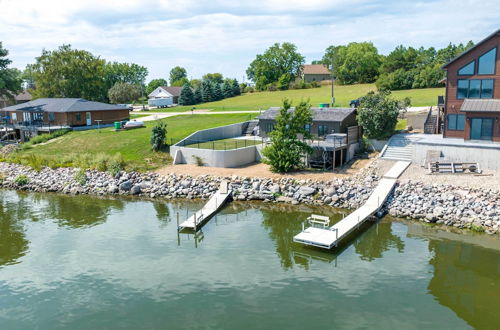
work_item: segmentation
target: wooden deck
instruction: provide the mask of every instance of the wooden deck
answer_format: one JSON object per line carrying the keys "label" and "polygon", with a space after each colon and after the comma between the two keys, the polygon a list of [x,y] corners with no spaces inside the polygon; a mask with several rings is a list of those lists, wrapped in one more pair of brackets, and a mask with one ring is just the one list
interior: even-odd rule
{"label": "wooden deck", "polygon": [[227,182],[223,182],[220,189],[214,194],[204,206],[203,208],[197,211],[191,216],[183,222],[178,226],[178,230],[188,229],[196,231],[200,229],[210,218],[214,216],[225,203],[230,199],[232,195],[232,191],[228,189]]}
{"label": "wooden deck", "polygon": [[383,177],[364,205],[333,226],[325,229],[313,227],[307,228],[293,238],[295,242],[327,249],[337,246],[339,242],[362,224],[369,218],[379,210],[391,192],[398,178],[410,164],[410,162],[398,161]]}

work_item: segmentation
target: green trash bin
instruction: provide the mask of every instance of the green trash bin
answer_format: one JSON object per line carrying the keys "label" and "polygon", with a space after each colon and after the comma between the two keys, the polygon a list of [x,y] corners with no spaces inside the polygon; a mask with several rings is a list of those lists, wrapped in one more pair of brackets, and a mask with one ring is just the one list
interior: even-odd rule
{"label": "green trash bin", "polygon": [[319,107],[322,108],[328,108],[329,106],[329,104],[327,103],[323,103],[319,104]]}
{"label": "green trash bin", "polygon": [[115,122],[114,123],[114,128],[117,130],[121,129],[121,122],[117,121]]}

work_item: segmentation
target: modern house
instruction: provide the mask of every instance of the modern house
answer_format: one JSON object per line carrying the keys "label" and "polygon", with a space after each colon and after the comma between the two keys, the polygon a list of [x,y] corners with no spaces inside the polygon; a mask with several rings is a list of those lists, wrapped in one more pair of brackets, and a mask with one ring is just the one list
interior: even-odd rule
{"label": "modern house", "polygon": [[500,29],[483,40],[451,61],[443,67],[447,71],[446,96],[444,111],[444,122],[443,137],[448,138],[461,138],[465,140],[480,140],[500,142]]}
{"label": "modern house", "polygon": [[[305,128],[315,137],[324,138],[326,135],[336,133],[348,133],[348,128],[351,127],[357,126],[356,113],[356,108],[311,108],[313,120],[311,125]],[[259,131],[260,136],[265,138],[268,137],[268,133],[274,129],[275,121],[280,109],[279,107],[272,107],[259,116]],[[290,111],[293,111],[293,106]]]}
{"label": "modern house", "polygon": [[302,77],[305,82],[318,82],[326,80],[331,80],[331,73],[327,67],[325,65],[321,64],[305,64],[307,65],[303,65],[302,72]]}
{"label": "modern house", "polygon": [[124,106],[91,101],[79,98],[41,98],[35,100],[20,104],[7,107],[0,109],[2,116],[6,121],[7,127],[14,131],[19,138],[24,139],[28,138],[41,132],[64,128],[71,128],[81,126],[89,126],[110,124],[116,121],[128,120],[131,108]]}
{"label": "modern house", "polygon": [[182,87],[168,86],[159,86],[155,90],[148,95],[149,100],[148,101],[148,105],[153,106],[162,107],[171,105],[178,104],[178,100],[181,93]]}

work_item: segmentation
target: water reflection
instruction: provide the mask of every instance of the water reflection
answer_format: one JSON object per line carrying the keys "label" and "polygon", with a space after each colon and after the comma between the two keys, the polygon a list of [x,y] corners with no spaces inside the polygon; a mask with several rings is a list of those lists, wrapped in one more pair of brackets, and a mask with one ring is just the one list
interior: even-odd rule
{"label": "water reflection", "polygon": [[123,210],[124,204],[123,200],[115,199],[99,198],[87,196],[80,196],[76,197],[63,195],[49,194],[43,196],[40,194],[34,196],[38,199],[44,201],[44,206],[42,210],[43,217],[53,219],[61,226],[67,226],[73,228],[92,227],[104,223],[111,212],[116,211]]}
{"label": "water reflection", "polygon": [[18,259],[25,255],[28,248],[29,243],[25,236],[23,221],[25,217],[20,216],[22,215],[26,216],[29,212],[23,208],[23,203],[19,203],[19,207],[15,203],[9,202],[3,194],[0,194],[0,213],[1,217],[0,226],[0,268],[4,265],[16,263]]}
{"label": "water reflection", "polygon": [[386,222],[382,221],[375,224],[369,222],[370,228],[365,229],[367,232],[363,235],[362,239],[356,240],[354,243],[355,252],[360,255],[361,260],[371,261],[383,257],[383,253],[390,250],[391,248],[395,248],[400,253],[404,252],[405,243],[399,236],[392,233],[393,222]]}
{"label": "water reflection", "polygon": [[500,324],[500,313],[498,313],[498,307],[500,288],[500,258],[499,254],[500,248],[500,239],[484,235],[464,235],[464,233],[455,233],[451,230],[409,224],[409,234],[414,237],[430,238],[429,243],[429,250],[434,254],[429,263],[434,267],[434,274],[428,285],[429,292],[435,296],[439,303],[451,309],[471,326],[478,329],[492,329]]}

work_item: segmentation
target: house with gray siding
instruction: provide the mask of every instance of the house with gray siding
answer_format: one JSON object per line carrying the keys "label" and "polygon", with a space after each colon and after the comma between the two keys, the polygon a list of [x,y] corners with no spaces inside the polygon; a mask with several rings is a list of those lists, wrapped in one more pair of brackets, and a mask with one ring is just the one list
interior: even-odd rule
{"label": "house with gray siding", "polygon": [[[356,118],[356,108],[314,108],[311,108],[313,123],[305,128],[316,138],[322,138],[329,134],[338,133],[343,133],[348,134],[348,127],[358,126]],[[259,133],[261,137],[268,137],[268,133],[274,130],[275,120],[280,111],[280,107],[272,107],[259,116]],[[288,111],[294,111],[293,107]]]}

